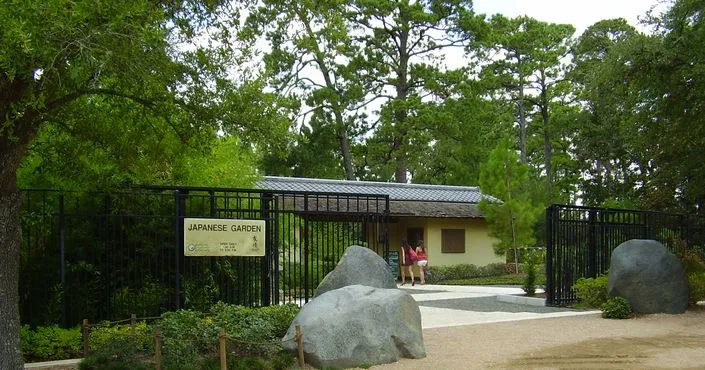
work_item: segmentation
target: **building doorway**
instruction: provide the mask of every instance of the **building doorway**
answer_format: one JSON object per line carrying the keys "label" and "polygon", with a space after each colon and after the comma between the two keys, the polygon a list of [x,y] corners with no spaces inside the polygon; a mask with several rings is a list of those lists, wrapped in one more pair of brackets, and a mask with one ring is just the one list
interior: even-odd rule
{"label": "building doorway", "polygon": [[417,246],[419,241],[423,240],[424,229],[422,228],[408,228],[407,231],[407,239],[409,243],[412,247],[416,247]]}

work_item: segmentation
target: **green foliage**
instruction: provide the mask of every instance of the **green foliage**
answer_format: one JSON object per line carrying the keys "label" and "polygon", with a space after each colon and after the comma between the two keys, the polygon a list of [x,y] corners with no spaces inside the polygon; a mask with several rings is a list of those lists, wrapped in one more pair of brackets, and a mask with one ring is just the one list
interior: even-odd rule
{"label": "green foliage", "polygon": [[79,327],[64,329],[55,325],[49,326],[41,326],[33,330],[27,325],[23,325],[21,329],[20,337],[22,350],[25,360],[36,360],[43,361],[63,359],[75,357],[79,355],[82,347],[82,335]]}
{"label": "green foliage", "polygon": [[631,308],[630,304],[626,298],[620,297],[611,297],[604,303],[600,307],[602,314],[602,318],[613,319],[626,319],[630,317],[631,313]]}
{"label": "green foliage", "polygon": [[128,337],[119,337],[105,343],[103,346],[92,350],[87,357],[80,362],[78,368],[81,370],[100,370],[104,369],[113,370],[125,370],[129,369],[144,370],[154,368],[143,361],[152,356],[140,342],[135,341]]}
{"label": "green foliage", "polygon": [[173,312],[168,312],[162,315],[162,318],[159,324],[163,338],[163,354],[165,362],[177,365],[186,365],[196,363],[201,352],[210,353],[216,350],[218,341],[218,328],[205,319],[204,315],[200,312],[189,310],[181,310]]}
{"label": "green foliage", "polygon": [[694,248],[681,248],[677,254],[681,262],[685,272],[688,276],[692,273],[698,273],[705,272],[705,263],[702,257],[698,251]]}
{"label": "green foliage", "polygon": [[[505,275],[472,278],[456,280],[447,280],[437,283],[447,285],[523,285],[527,276],[521,273],[519,274],[511,273],[513,274]],[[536,279],[536,284],[541,285],[546,285],[546,277],[544,273],[538,272]]]}
{"label": "green foliage", "polygon": [[542,261],[546,260],[545,259],[544,251],[531,250],[526,253],[525,260],[523,265],[525,274],[526,274],[522,288],[528,296],[534,296],[536,291],[537,277],[537,273]]}
{"label": "green foliage", "polygon": [[577,297],[578,297],[581,303],[588,307],[597,308],[608,301],[607,289],[608,281],[607,275],[601,275],[596,278],[582,278],[578,279],[573,288]]}
{"label": "green foliage", "polygon": [[202,278],[199,280],[186,280],[184,283],[184,305],[190,309],[201,311],[205,310],[218,300],[220,291],[218,286],[213,279],[212,275],[204,273]]}
{"label": "green foliage", "polygon": [[432,284],[450,280],[465,279],[479,277],[500,276],[505,274],[504,268],[504,264],[495,263],[480,267],[470,264],[464,264],[440,266],[433,266],[431,270],[431,274],[426,277],[426,282]]}
{"label": "green foliage", "polygon": [[147,317],[157,315],[164,311],[167,306],[170,295],[170,289],[154,279],[148,276],[140,289],[136,291],[126,287],[121,288],[114,293],[112,299],[112,303],[113,315],[115,319],[122,319],[128,317],[132,314],[136,314],[139,317]]}
{"label": "green foliage", "polygon": [[[282,286],[287,295],[291,295],[299,293],[303,294],[304,288],[306,287],[310,290],[315,290],[328,272],[329,272],[335,267],[335,263],[327,263],[323,261],[313,261],[313,260],[308,263],[308,273],[302,263],[292,263],[288,264],[289,268],[282,271],[280,275]],[[307,280],[305,283],[302,279],[307,272]]]}
{"label": "green foliage", "polygon": [[694,305],[700,301],[705,300],[705,272],[692,272],[687,275],[689,286],[689,304]]}
{"label": "green foliage", "polygon": [[102,323],[92,326],[89,335],[89,348],[93,350],[102,348],[108,345],[113,341],[118,340],[127,340],[137,343],[139,348],[152,348],[154,345],[154,338],[152,333],[152,329],[145,321],[136,322],[134,329],[135,335],[132,337],[132,326],[127,324],[113,325],[107,322]]}
{"label": "green foliage", "polygon": [[[234,342],[233,345],[237,348],[239,353],[251,353],[272,355],[281,349],[279,340],[284,336],[294,318],[299,311],[299,306],[292,304],[255,308],[218,303],[209,309],[213,325],[220,328],[224,328],[230,337],[238,339],[243,342]],[[251,344],[257,342],[261,344]]]}
{"label": "green foliage", "polygon": [[526,187],[530,181],[527,166],[520,163],[516,152],[510,149],[510,143],[504,139],[490,154],[489,160],[482,168],[480,175],[480,184],[484,193],[498,198],[500,202],[482,198],[478,208],[485,216],[489,225],[489,234],[498,241],[493,245],[497,254],[504,255],[508,249],[526,247],[533,247],[536,241],[534,233],[534,225],[543,209],[532,201]]}

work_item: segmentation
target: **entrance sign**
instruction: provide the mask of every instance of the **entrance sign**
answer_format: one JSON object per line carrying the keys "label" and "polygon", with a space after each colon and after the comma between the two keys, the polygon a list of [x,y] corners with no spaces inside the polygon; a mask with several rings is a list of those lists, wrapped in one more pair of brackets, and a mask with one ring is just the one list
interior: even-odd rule
{"label": "entrance sign", "polygon": [[399,251],[389,251],[388,254],[389,258],[389,262],[388,264],[390,272],[393,276],[395,280],[399,275],[400,273],[399,266]]}
{"label": "entrance sign", "polygon": [[265,256],[265,220],[204,219],[199,218],[184,218],[184,256]]}

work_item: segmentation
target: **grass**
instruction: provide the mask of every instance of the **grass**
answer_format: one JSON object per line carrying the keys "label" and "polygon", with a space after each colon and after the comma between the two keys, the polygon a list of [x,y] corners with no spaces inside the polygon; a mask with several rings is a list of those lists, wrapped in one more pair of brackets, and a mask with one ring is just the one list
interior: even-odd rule
{"label": "grass", "polygon": [[[471,278],[467,279],[448,280],[437,283],[443,285],[518,285],[520,286],[524,284],[525,274],[511,274],[498,276],[482,277]],[[544,286],[546,283],[546,278],[544,274],[537,274],[536,285],[539,286]]]}

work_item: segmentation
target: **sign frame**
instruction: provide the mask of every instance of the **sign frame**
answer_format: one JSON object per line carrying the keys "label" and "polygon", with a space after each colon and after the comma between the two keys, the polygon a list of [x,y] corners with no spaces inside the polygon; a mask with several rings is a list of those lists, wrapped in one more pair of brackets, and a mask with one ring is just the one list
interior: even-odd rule
{"label": "sign frame", "polygon": [[266,220],[232,219],[202,218],[184,218],[183,250],[184,256],[228,256],[261,257],[265,255],[266,243]]}

